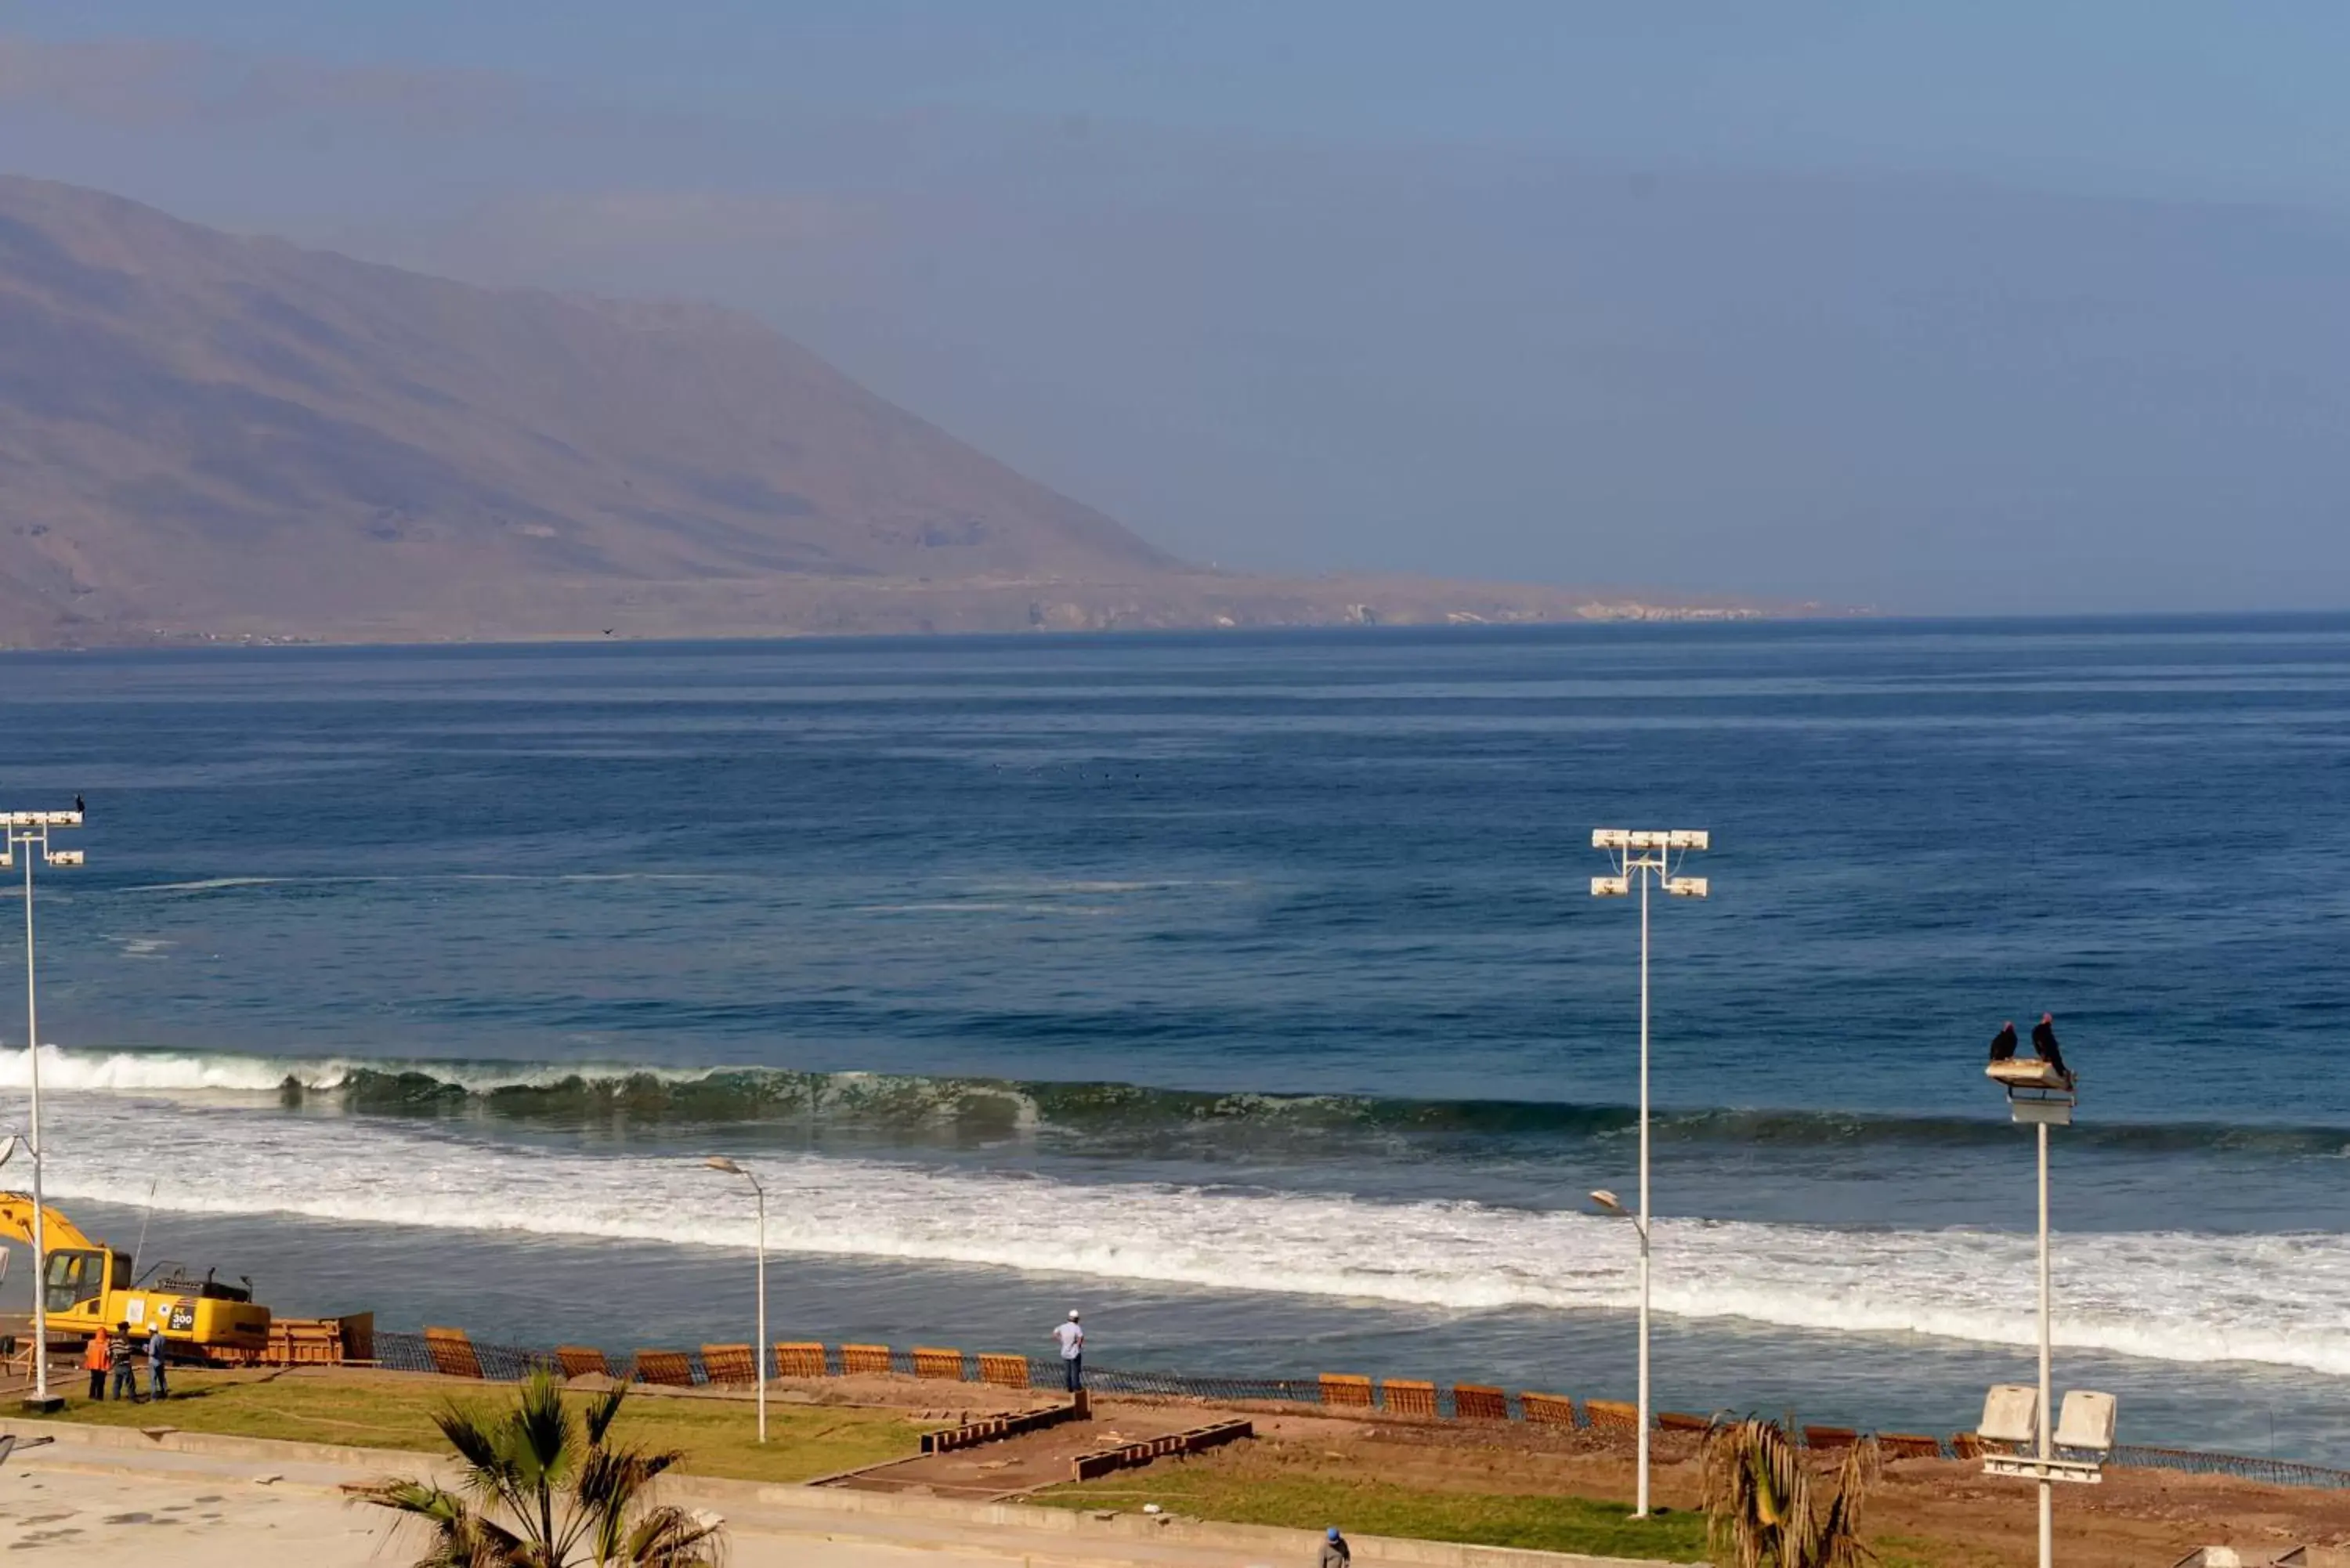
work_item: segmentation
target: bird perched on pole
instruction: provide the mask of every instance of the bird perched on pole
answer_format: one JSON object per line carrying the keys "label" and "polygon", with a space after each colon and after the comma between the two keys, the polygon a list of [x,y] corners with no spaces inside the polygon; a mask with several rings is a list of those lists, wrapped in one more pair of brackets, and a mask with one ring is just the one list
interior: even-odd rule
{"label": "bird perched on pole", "polygon": [[1990,1061],[1994,1064],[2012,1060],[2015,1054],[2020,1042],[2013,1021],[2007,1021],[1991,1043]]}
{"label": "bird perched on pole", "polygon": [[2044,1013],[2033,1031],[2032,1040],[2036,1054],[2069,1084],[2073,1081],[2073,1076],[2065,1064],[2053,1027],[2053,1013]]}

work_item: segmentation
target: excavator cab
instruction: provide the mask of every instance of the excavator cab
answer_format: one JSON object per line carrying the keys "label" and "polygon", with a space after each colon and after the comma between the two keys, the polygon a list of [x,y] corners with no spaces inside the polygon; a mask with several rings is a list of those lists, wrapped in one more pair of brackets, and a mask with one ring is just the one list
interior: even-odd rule
{"label": "excavator cab", "polygon": [[53,1317],[96,1324],[100,1324],[107,1290],[126,1288],[130,1283],[130,1259],[109,1250],[82,1250],[53,1251],[47,1256],[45,1310]]}

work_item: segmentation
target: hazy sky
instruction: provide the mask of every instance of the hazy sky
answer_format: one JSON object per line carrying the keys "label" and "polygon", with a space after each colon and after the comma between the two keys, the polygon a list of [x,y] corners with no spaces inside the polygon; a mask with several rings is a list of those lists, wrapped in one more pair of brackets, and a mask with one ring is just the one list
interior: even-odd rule
{"label": "hazy sky", "polygon": [[119,191],[190,216],[494,283],[708,296],[759,313],[881,391],[1184,554],[1236,566],[1377,568],[1758,593],[1914,610],[2322,607],[2350,604],[2350,6],[2168,4],[1649,6],[1608,3],[1180,5],[641,0],[0,4],[0,164]]}

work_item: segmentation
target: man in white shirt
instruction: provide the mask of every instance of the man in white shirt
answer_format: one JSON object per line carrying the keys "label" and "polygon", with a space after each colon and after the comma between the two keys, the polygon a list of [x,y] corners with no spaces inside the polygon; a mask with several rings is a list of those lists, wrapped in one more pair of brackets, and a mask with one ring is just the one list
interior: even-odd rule
{"label": "man in white shirt", "polygon": [[1078,1311],[1072,1310],[1065,1322],[1053,1330],[1053,1337],[1058,1344],[1064,1366],[1066,1390],[1074,1395],[1083,1387],[1082,1362],[1085,1335]]}

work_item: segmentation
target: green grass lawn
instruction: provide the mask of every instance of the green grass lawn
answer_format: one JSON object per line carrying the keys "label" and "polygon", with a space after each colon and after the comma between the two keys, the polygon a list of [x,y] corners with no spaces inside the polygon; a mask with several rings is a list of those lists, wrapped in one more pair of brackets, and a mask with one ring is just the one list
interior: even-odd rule
{"label": "green grass lawn", "polygon": [[1176,1512],[1210,1520],[1314,1529],[1333,1523],[1350,1532],[1686,1563],[1706,1562],[1703,1519],[1696,1514],[1670,1513],[1636,1523],[1624,1501],[1414,1489],[1374,1480],[1256,1473],[1253,1467],[1191,1462],[1159,1472],[1115,1476],[1039,1493],[1035,1501],[1061,1507],[1136,1509],[1148,1501]]}
{"label": "green grass lawn", "polygon": [[[132,1428],[172,1426],[185,1430],[369,1448],[446,1451],[432,1417],[452,1400],[504,1406],[515,1397],[512,1387],[486,1384],[477,1392],[433,1379],[373,1373],[269,1375],[186,1370],[172,1373],[172,1397],[161,1405],[68,1400],[62,1419]],[[626,1405],[615,1430],[626,1442],[685,1451],[681,1469],[695,1474],[792,1483],[912,1455],[924,1428],[891,1412],[771,1402],[768,1444],[757,1444],[754,1406],[748,1402],[637,1395]]]}

